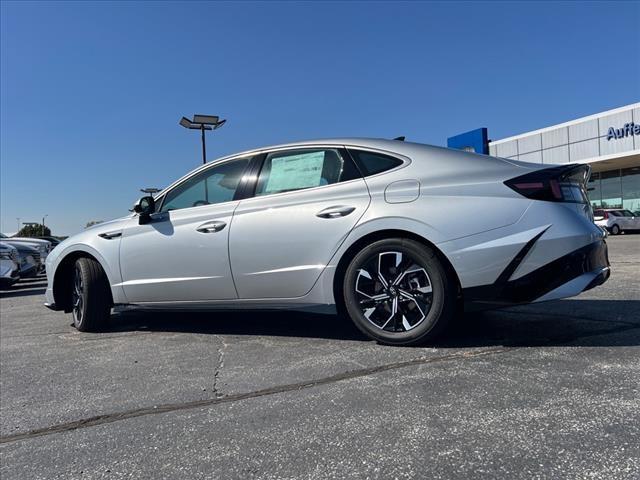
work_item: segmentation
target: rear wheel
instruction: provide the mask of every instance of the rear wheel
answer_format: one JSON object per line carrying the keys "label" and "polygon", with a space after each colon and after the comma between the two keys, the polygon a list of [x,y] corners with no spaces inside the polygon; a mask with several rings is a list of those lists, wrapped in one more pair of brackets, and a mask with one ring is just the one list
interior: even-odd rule
{"label": "rear wheel", "polygon": [[105,274],[98,262],[89,258],[80,258],[75,262],[73,274],[72,307],[74,325],[79,331],[93,332],[98,331],[105,326],[110,316],[111,307],[109,285]]}
{"label": "rear wheel", "polygon": [[343,288],[343,294],[347,311],[358,328],[368,336],[382,343],[394,345],[417,345],[433,339],[441,332],[455,312],[456,293],[455,284],[448,276],[445,269],[433,250],[413,240],[396,238],[378,241],[366,247],[355,256],[346,270]]}
{"label": "rear wheel", "polygon": [[620,227],[616,224],[614,224],[611,228],[611,232],[613,235],[617,235],[621,233],[621,231]]}

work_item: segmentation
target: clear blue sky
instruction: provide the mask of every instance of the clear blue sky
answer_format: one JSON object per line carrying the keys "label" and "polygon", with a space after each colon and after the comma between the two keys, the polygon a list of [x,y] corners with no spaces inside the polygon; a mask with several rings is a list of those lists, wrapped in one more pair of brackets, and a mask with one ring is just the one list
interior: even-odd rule
{"label": "clear blue sky", "polygon": [[329,3],[83,2],[55,3],[1,2],[1,230],[8,233],[17,230],[16,216],[25,221],[39,221],[45,213],[54,234],[72,234],[82,229],[88,220],[103,220],[124,215],[144,186],[163,186],[200,164],[199,134],[177,126],[181,114],[214,113],[230,119],[225,127],[208,138],[209,158],[263,145],[301,139],[336,136],[392,137],[405,134],[409,140],[444,145],[448,136],[486,125],[492,138],[500,138],[635,102],[640,99],[640,2],[494,3],[477,1],[465,3]]}

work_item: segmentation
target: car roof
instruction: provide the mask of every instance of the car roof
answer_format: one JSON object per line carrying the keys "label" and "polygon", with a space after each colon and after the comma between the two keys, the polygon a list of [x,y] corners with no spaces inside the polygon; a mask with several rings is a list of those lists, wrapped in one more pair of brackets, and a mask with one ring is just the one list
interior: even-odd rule
{"label": "car roof", "polygon": [[491,156],[438,146],[414,142],[379,138],[347,137],[336,137],[307,140],[271,145],[238,152],[213,159],[179,178],[157,193],[155,198],[159,198],[176,185],[188,178],[218,163],[235,158],[246,156],[255,155],[273,150],[301,147],[330,146],[360,148],[376,150],[386,153],[398,155],[410,160],[417,155],[422,155],[428,152],[435,153],[443,153],[447,155],[467,156],[483,158],[487,161],[503,162],[526,169],[533,170],[541,168],[541,165],[498,157]]}

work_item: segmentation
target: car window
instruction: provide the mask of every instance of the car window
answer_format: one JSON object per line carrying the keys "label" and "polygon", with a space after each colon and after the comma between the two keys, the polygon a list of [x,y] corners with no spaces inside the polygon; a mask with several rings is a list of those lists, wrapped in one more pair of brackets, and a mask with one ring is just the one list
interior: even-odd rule
{"label": "car window", "polygon": [[235,192],[250,159],[250,157],[230,161],[210,168],[186,180],[166,194],[162,203],[161,212],[231,201],[234,197]]}
{"label": "car window", "polygon": [[403,163],[400,159],[387,155],[379,153],[353,149],[348,149],[349,153],[352,155],[363,175],[368,176],[383,172],[395,168]]}
{"label": "car window", "polygon": [[622,216],[620,211],[609,211],[609,213],[610,215],[618,217]]}
{"label": "car window", "polygon": [[345,158],[339,149],[299,149],[268,153],[266,157],[259,175],[256,190],[256,196],[287,192],[332,184],[353,179],[360,176],[350,160]]}
{"label": "car window", "polygon": [[631,211],[627,210],[621,210],[622,216],[629,217],[633,217],[634,215]]}

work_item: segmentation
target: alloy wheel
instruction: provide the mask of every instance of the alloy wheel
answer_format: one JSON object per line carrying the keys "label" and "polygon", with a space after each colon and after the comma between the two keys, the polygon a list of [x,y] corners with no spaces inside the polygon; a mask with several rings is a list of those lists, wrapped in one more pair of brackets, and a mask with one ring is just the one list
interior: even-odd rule
{"label": "alloy wheel", "polygon": [[74,276],[74,282],[72,294],[72,299],[73,313],[74,323],[77,325],[81,324],[83,318],[84,302],[84,295],[83,297],[84,288],[81,271],[79,266],[76,266]]}
{"label": "alloy wheel", "polygon": [[424,266],[417,260],[405,252],[387,251],[370,256],[358,270],[355,285],[355,293],[361,312],[368,321],[379,329],[389,332],[405,332],[413,329],[423,322],[431,309],[433,295],[432,282]]}

